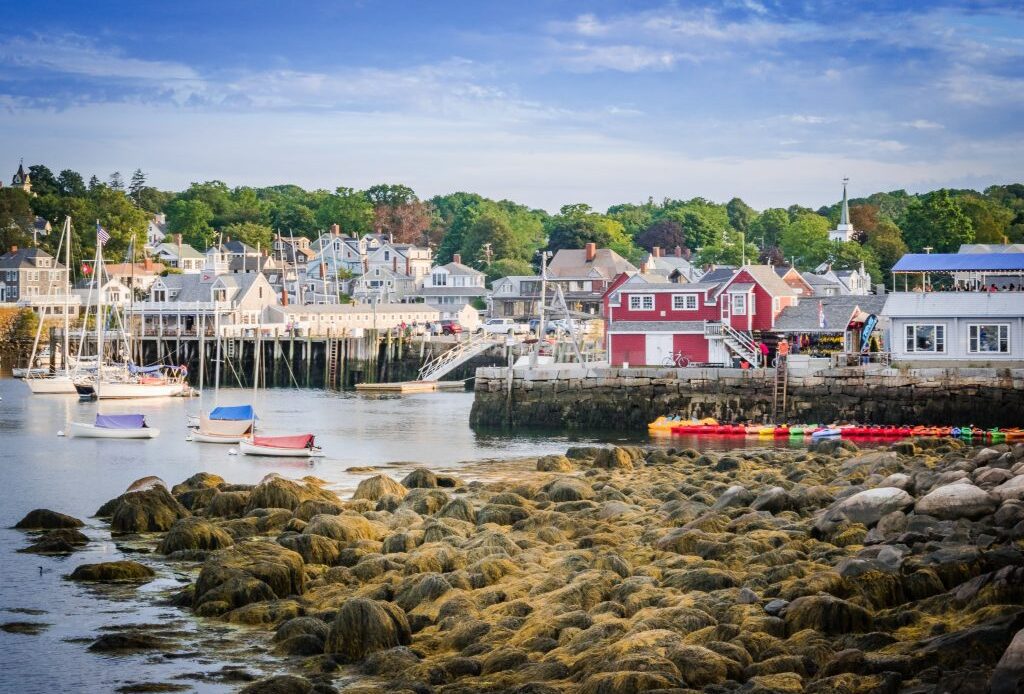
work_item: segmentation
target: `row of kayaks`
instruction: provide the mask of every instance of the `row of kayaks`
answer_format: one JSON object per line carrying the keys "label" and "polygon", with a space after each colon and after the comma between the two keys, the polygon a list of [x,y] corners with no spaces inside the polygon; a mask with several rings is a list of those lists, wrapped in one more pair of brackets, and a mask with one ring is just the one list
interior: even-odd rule
{"label": "row of kayaks", "polygon": [[711,418],[696,420],[662,416],[650,423],[647,428],[651,434],[670,434],[708,436],[739,436],[765,438],[827,438],[834,437],[871,439],[891,439],[913,437],[952,437],[964,439],[980,439],[992,441],[1024,440],[1024,429],[1018,428],[1002,429],[998,428],[986,429],[971,426],[957,427],[872,425],[833,425],[829,426],[817,424],[762,425],[752,424],[721,424]]}

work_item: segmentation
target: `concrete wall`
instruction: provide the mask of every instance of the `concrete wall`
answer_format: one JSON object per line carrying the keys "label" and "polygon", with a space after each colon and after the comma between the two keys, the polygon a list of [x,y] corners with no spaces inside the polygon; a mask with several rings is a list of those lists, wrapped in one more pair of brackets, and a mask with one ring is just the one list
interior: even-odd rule
{"label": "concrete wall", "polygon": [[[766,421],[772,414],[774,380],[771,371],[727,369],[627,369],[603,368],[584,370],[567,364],[556,368],[514,368],[510,392],[507,368],[477,369],[476,395],[471,417],[473,426],[524,426],[644,430],[648,422],[665,413],[699,417],[711,416],[724,421]],[[932,424],[936,425],[1019,426],[1024,422],[1024,369],[920,369],[912,370],[843,368],[790,377],[788,407],[783,420],[802,423],[852,421],[881,424]]]}

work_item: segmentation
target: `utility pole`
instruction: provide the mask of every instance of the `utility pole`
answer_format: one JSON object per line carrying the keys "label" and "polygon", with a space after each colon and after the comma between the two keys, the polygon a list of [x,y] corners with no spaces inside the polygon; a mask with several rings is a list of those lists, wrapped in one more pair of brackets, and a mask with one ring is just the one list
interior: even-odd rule
{"label": "utility pole", "polygon": [[492,243],[488,242],[483,244],[483,248],[485,260],[485,266],[489,266],[491,263],[493,254],[492,247]]}
{"label": "utility pole", "polygon": [[531,367],[536,366],[541,344],[545,337],[545,312],[547,277],[547,264],[548,252],[541,250],[541,292],[539,310],[539,316],[537,341],[531,354]]}

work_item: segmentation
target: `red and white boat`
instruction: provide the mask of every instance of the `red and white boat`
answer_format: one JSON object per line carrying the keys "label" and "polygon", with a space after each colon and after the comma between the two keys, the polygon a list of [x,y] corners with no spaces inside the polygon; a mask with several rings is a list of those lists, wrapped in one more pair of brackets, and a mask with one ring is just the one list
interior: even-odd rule
{"label": "red and white boat", "polygon": [[257,436],[239,441],[239,451],[246,455],[281,457],[318,457],[323,455],[321,449],[315,445],[315,437],[312,433],[287,436]]}

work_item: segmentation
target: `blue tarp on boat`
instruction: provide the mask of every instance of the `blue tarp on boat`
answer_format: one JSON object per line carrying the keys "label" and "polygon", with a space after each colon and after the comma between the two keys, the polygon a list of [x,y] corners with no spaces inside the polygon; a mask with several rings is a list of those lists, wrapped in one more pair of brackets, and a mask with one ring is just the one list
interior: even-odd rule
{"label": "blue tarp on boat", "polygon": [[237,406],[217,407],[212,410],[209,416],[210,420],[223,420],[238,421],[251,420],[255,418],[254,408],[250,405],[241,405]]}
{"label": "blue tarp on boat", "polygon": [[139,366],[129,362],[128,367],[130,374],[142,374],[159,372],[165,365],[157,365],[145,367]]}
{"label": "blue tarp on boat", "polygon": [[144,414],[108,415],[96,414],[95,426],[100,428],[115,429],[139,429],[146,427]]}

